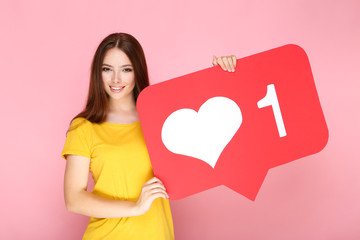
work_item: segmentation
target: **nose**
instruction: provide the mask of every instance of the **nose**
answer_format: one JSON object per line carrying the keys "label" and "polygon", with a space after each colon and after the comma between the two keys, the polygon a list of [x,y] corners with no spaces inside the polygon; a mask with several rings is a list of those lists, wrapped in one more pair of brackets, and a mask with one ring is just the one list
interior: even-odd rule
{"label": "nose", "polygon": [[113,81],[114,83],[118,83],[121,82],[121,76],[120,71],[115,71],[115,73],[113,77]]}

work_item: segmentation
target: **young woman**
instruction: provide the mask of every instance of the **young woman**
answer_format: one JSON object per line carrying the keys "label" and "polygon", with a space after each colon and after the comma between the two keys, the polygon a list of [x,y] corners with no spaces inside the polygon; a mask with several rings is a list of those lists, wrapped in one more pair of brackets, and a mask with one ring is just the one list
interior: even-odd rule
{"label": "young woman", "polygon": [[[82,239],[174,239],[173,223],[167,194],[163,183],[154,176],[142,132],[136,109],[136,101],[139,94],[149,83],[146,63],[142,48],[138,41],[131,35],[123,33],[115,33],[108,36],[100,43],[92,62],[89,92],[85,109],[72,120],[61,156],[67,160],[64,181],[64,193],[66,206],[69,211],[90,216],[89,222]],[[218,58],[214,56],[213,65],[220,65],[224,70],[233,72],[236,65],[236,56],[231,56]],[[89,170],[91,170],[95,185],[92,192],[87,192]]]}

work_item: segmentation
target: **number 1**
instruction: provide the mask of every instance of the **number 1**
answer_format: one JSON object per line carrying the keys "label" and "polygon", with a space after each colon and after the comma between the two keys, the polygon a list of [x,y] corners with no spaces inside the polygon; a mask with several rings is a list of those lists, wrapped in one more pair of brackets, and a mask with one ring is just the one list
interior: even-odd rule
{"label": "number 1", "polygon": [[267,85],[267,91],[266,96],[257,103],[258,108],[263,108],[268,106],[272,106],[272,108],[274,115],[276,123],[280,137],[282,137],[286,136],[286,132],[282,116],[280,109],[278,100],[274,84],[269,84],[271,85]]}

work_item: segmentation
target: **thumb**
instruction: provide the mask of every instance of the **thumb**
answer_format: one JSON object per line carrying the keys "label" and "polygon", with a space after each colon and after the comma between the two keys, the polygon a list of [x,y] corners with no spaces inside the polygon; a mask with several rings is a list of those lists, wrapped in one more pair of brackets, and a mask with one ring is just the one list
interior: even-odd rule
{"label": "thumb", "polygon": [[212,61],[213,66],[217,66],[218,64],[216,59],[217,59],[215,55],[213,55],[213,63]]}

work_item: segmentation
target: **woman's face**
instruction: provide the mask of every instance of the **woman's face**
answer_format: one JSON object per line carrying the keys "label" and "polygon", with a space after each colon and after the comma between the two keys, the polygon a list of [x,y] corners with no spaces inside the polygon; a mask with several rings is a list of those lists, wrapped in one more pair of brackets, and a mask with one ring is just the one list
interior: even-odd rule
{"label": "woman's face", "polygon": [[123,51],[118,48],[110,48],[105,54],[102,66],[102,77],[106,93],[109,95],[110,99],[116,100],[128,98],[130,97],[133,98],[133,91],[135,84],[135,75],[133,67],[131,62],[127,55]]}

